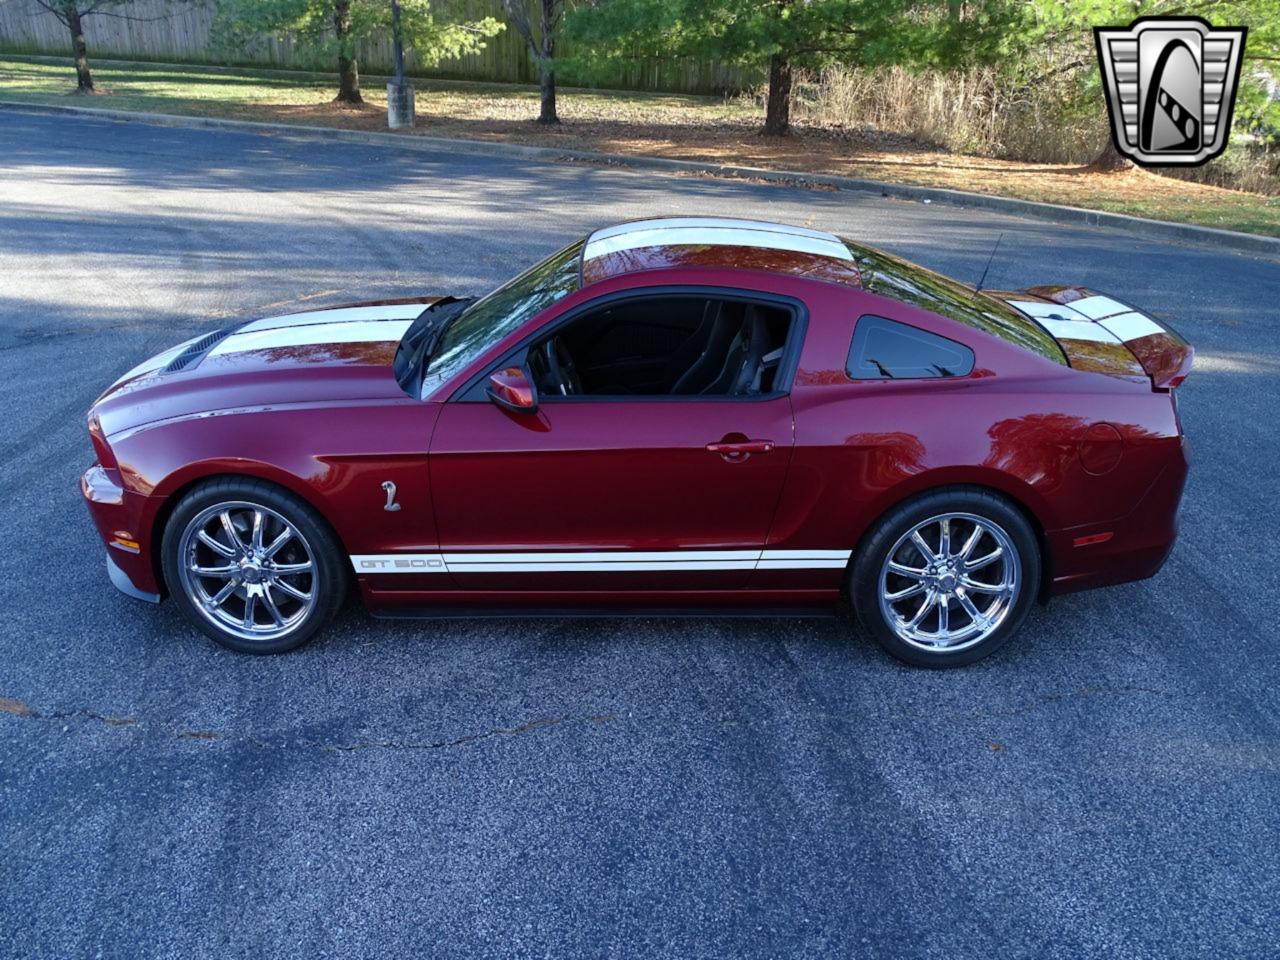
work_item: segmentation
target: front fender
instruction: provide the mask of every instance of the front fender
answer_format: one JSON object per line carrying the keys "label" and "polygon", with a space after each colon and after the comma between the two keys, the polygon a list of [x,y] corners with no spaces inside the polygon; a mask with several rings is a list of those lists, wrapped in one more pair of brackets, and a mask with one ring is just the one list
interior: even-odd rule
{"label": "front fender", "polygon": [[[147,501],[145,542],[158,543],[163,524],[181,496],[202,480],[228,476],[252,477],[274,483],[304,500],[325,518],[350,553],[379,553],[436,543],[426,456],[439,405],[407,402],[298,409],[283,408],[193,418],[153,425],[133,432],[112,445],[126,489]],[[395,482],[403,511],[386,512],[384,482]]]}

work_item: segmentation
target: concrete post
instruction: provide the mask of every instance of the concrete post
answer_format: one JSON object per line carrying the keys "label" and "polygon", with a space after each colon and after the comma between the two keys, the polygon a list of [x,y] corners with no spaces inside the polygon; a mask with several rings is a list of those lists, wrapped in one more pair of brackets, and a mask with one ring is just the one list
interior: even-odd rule
{"label": "concrete post", "polygon": [[403,42],[401,24],[401,12],[399,0],[391,0],[393,42],[395,61],[395,72],[392,81],[387,84],[388,116],[388,125],[390,129],[412,128],[415,120],[415,106],[413,89],[404,72]]}
{"label": "concrete post", "polygon": [[409,128],[414,125],[415,115],[415,104],[413,86],[407,79],[398,82],[394,80],[387,84],[388,121],[388,128],[393,129]]}

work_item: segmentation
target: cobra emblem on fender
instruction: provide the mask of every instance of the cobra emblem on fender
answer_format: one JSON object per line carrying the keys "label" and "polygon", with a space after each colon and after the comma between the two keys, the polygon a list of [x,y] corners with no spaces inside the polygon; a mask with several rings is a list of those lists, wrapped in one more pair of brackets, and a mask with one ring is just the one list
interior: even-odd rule
{"label": "cobra emblem on fender", "polygon": [[390,512],[400,511],[401,505],[395,501],[397,490],[396,484],[390,480],[382,482],[381,486],[386,495],[386,502],[384,506],[384,510]]}

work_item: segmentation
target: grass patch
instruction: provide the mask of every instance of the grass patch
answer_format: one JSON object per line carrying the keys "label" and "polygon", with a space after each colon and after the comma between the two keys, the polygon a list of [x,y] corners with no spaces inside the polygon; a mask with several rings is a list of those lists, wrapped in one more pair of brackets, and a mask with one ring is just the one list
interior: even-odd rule
{"label": "grass patch", "polygon": [[[1030,163],[956,154],[893,134],[827,128],[802,120],[791,138],[760,137],[761,114],[750,100],[593,90],[564,89],[560,99],[561,126],[549,128],[536,124],[538,93],[536,87],[416,79],[418,126],[409,133],[737,164],[771,169],[836,174],[890,182],[950,188],[1280,236],[1280,199],[1170,178],[1135,169],[1117,174],[1097,174],[1078,164]],[[337,81],[324,75],[135,64],[105,64],[94,69],[96,83],[107,92],[93,99],[69,97],[75,81],[69,63],[0,56],[0,99],[40,104],[76,103],[118,109],[385,131],[384,78],[365,77],[366,106],[357,109],[332,103]]]}

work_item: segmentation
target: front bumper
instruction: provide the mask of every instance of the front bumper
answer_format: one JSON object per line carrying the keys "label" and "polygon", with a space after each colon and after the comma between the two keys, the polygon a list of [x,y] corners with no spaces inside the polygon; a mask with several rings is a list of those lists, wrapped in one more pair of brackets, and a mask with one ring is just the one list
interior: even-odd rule
{"label": "front bumper", "polygon": [[159,592],[148,592],[138,589],[133,583],[128,576],[115,561],[110,553],[105,557],[110,581],[116,588],[129,597],[155,604],[160,603],[162,598]]}
{"label": "front bumper", "polygon": [[[81,478],[81,490],[95,525],[107,549],[108,576],[115,586],[128,596],[154,603],[159,603],[163,595],[150,555],[150,530],[155,511],[150,498],[125,490],[118,472],[95,463]],[[129,542],[136,543],[136,547],[127,546]]]}

